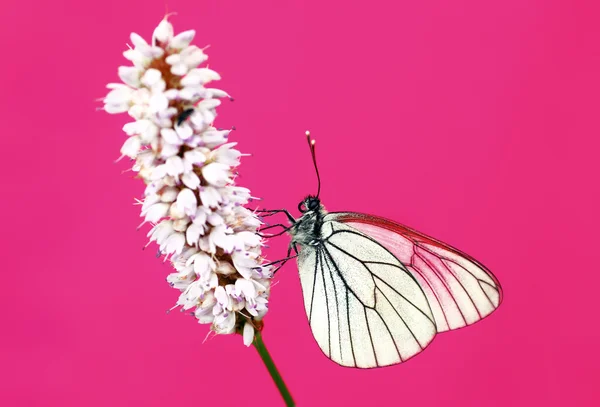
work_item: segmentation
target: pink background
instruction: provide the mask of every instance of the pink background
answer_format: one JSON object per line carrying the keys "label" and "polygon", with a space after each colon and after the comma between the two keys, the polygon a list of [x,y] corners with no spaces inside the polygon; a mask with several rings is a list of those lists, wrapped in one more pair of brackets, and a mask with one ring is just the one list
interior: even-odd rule
{"label": "pink background", "polygon": [[[322,198],[329,209],[368,212],[395,219],[465,250],[492,269],[505,287],[505,302],[493,316],[472,327],[439,336],[428,350],[405,365],[367,371],[340,368],[321,354],[306,323],[296,268],[290,264],[279,275],[263,335],[299,405],[514,406],[599,405],[598,261],[600,40],[598,3],[594,1],[310,1],[51,1],[6,0],[2,2],[0,99],[2,120],[1,207],[3,215],[1,241],[2,256],[0,366],[0,404],[11,406],[77,406],[282,405],[280,398],[253,348],[242,347],[241,337],[219,337],[201,345],[208,328],[179,313],[166,314],[178,295],[163,281],[170,268],[144,250],[145,232],[136,232],[139,208],[131,204],[143,187],[126,170],[127,162],[112,164],[125,137],[120,128],[128,118],[95,111],[106,83],[114,80],[131,30],[148,38],[168,7],[176,30],[197,29],[196,45],[209,45],[210,65],[224,76],[221,86],[237,98],[220,109],[219,126],[236,125],[241,149],[254,155],[243,162],[240,182],[265,199],[264,206],[292,208],[317,186],[302,132],[310,128],[316,140],[323,181]],[[283,255],[285,239],[271,244],[270,258]]]}

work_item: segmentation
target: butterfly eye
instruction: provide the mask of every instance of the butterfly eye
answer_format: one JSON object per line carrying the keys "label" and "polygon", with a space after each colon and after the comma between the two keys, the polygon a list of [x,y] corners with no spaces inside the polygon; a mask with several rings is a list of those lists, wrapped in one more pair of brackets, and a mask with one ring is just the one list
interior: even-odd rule
{"label": "butterfly eye", "polygon": [[308,203],[308,209],[310,210],[314,210],[318,208],[318,202],[315,200],[310,200]]}

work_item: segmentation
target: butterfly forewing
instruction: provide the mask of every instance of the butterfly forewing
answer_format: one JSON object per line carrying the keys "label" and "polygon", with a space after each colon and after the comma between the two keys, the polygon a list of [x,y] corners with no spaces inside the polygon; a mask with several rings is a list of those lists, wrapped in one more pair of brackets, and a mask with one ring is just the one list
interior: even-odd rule
{"label": "butterfly forewing", "polygon": [[502,290],[498,281],[488,269],[473,258],[446,244],[397,223],[381,218],[363,214],[345,212],[347,213],[330,213],[325,217],[325,221],[341,222],[361,232],[377,241],[393,254],[406,268],[419,283],[425,293],[434,316],[438,332],[460,328],[478,321],[490,314],[498,307],[502,300]]}
{"label": "butterfly forewing", "polygon": [[434,317],[426,296],[417,280],[389,250],[355,228],[336,221],[328,221],[323,224],[319,244],[302,247],[298,261],[306,311],[314,337],[325,354],[340,365],[363,368],[379,367],[403,362],[423,350],[431,341],[436,333]]}

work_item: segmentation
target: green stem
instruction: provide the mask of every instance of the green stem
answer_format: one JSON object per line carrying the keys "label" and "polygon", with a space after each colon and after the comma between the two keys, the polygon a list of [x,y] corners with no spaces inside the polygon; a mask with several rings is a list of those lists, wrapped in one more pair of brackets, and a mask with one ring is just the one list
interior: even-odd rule
{"label": "green stem", "polygon": [[255,334],[253,343],[271,376],[285,402],[287,407],[294,407],[295,405],[294,401],[282,378],[275,365],[273,360],[270,355],[262,339],[261,333],[258,330]]}

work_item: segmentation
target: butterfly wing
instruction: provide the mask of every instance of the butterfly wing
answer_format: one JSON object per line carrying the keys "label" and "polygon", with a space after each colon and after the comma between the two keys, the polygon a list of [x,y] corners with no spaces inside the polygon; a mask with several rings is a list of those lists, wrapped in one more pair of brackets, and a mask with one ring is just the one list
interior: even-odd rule
{"label": "butterfly wing", "polygon": [[325,222],[321,229],[322,241],[317,245],[303,246],[298,259],[298,264],[306,311],[313,334],[321,349],[330,359],[343,366],[363,368],[381,367],[403,362],[420,352],[429,344],[437,332],[433,315],[424,292],[417,281],[400,261],[384,247],[356,229],[339,222]]}
{"label": "butterfly wing", "polygon": [[340,222],[353,227],[377,241],[395,255],[419,282],[425,293],[434,315],[438,332],[456,329],[475,323],[492,313],[502,302],[502,289],[498,280],[486,267],[468,255],[446,244],[400,224],[381,218],[358,213],[341,212],[328,214],[324,220]]}

